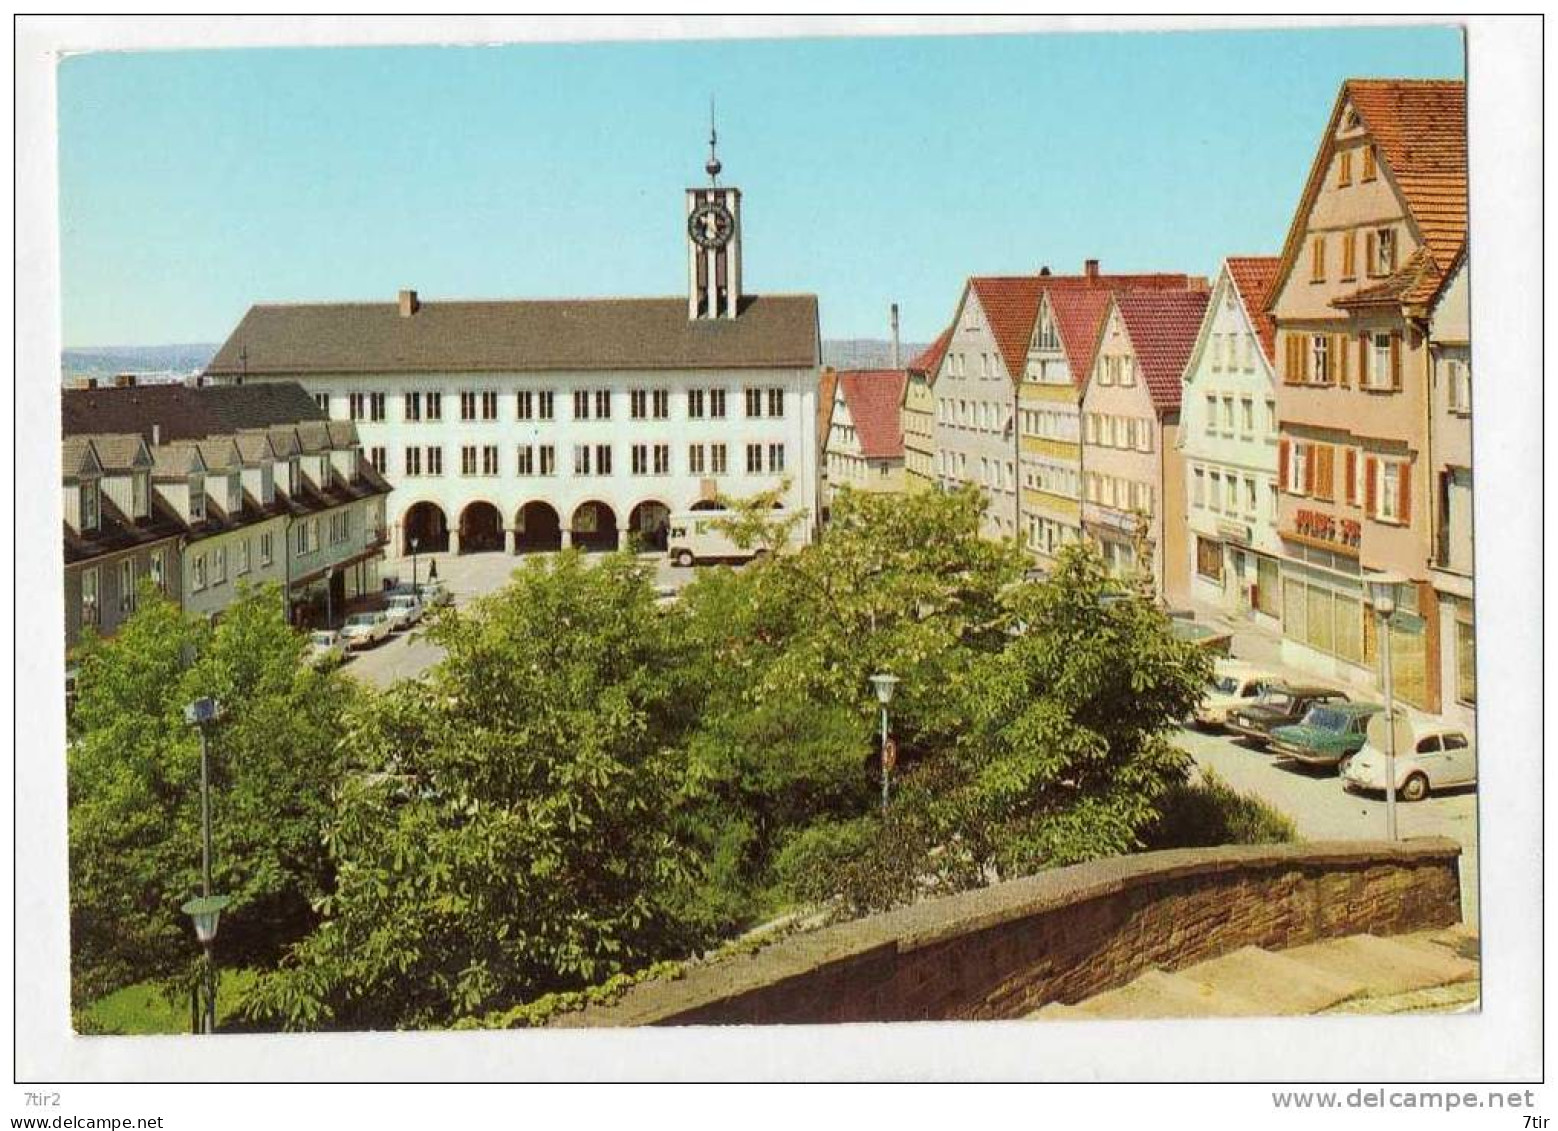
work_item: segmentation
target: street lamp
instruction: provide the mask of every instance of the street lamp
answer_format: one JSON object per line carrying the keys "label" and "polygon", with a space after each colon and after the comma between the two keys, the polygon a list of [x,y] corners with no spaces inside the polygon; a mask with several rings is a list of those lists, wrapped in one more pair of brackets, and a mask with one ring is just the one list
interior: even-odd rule
{"label": "street lamp", "polygon": [[1401,586],[1409,580],[1406,576],[1398,572],[1388,570],[1364,575],[1375,612],[1379,618],[1382,646],[1384,698],[1387,735],[1385,757],[1385,784],[1387,839],[1393,841],[1397,839],[1396,789],[1396,725],[1393,686],[1393,671],[1390,620],[1398,603]]}
{"label": "street lamp", "polygon": [[890,674],[876,674],[869,677],[881,707],[881,804],[884,817],[887,809],[889,792],[890,772],[896,760],[896,753],[889,737],[888,708],[896,686],[900,681],[898,677]]}
{"label": "street lamp", "polygon": [[210,726],[221,719],[224,713],[221,704],[211,697],[204,697],[185,707],[185,721],[198,729],[200,737],[201,841],[202,897],[186,902],[181,909],[193,919],[197,936],[205,952],[206,1007],[203,1032],[215,1032],[215,1008],[216,986],[213,947],[220,913],[229,900],[224,896],[214,896],[211,889],[212,849],[209,778],[208,731]]}
{"label": "street lamp", "polygon": [[414,536],[408,540],[412,551],[413,567],[413,592],[417,587],[417,551],[419,543],[419,539]]}
{"label": "street lamp", "polygon": [[325,575],[326,585],[326,603],[327,607],[326,624],[326,629],[333,628],[333,580],[336,570],[333,564],[327,567]]}

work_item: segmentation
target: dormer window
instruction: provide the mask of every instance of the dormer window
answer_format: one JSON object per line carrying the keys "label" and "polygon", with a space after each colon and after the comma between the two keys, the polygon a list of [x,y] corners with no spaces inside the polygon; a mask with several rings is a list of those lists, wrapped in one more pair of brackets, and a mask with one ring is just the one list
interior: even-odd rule
{"label": "dormer window", "polygon": [[288,460],[288,495],[295,495],[299,492],[300,484],[300,459],[294,458]]}
{"label": "dormer window", "polygon": [[206,516],[205,501],[204,476],[200,474],[193,474],[189,480],[189,513],[192,520],[204,520]]}
{"label": "dormer window", "polygon": [[242,497],[241,478],[237,473],[228,477],[226,510],[231,515],[235,514],[242,509]]}
{"label": "dormer window", "polygon": [[96,481],[82,482],[80,489],[80,529],[84,531],[96,531],[100,524],[100,508],[99,487]]}
{"label": "dormer window", "polygon": [[275,500],[275,483],[274,468],[271,463],[267,462],[261,466],[261,499],[264,506],[271,506]]}
{"label": "dormer window", "polygon": [[143,471],[133,474],[132,481],[132,502],[133,518],[137,520],[149,518],[149,475]]}

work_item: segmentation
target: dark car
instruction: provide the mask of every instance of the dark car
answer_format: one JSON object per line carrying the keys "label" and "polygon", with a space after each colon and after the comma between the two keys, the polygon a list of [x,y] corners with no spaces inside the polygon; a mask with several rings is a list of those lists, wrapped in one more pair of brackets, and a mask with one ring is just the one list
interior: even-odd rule
{"label": "dark car", "polygon": [[1276,754],[1312,765],[1337,767],[1340,772],[1365,742],[1369,720],[1384,709],[1379,704],[1347,702],[1343,703],[1326,703],[1313,706],[1298,724],[1277,727],[1271,732],[1272,748]]}
{"label": "dark car", "polygon": [[1229,711],[1226,722],[1227,729],[1262,747],[1270,742],[1273,729],[1298,723],[1315,705],[1348,702],[1348,696],[1342,691],[1326,686],[1272,683],[1256,703]]}

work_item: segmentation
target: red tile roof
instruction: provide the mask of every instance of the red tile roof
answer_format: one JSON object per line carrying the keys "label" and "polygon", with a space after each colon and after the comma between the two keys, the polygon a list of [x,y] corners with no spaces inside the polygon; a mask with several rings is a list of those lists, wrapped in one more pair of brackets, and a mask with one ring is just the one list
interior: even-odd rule
{"label": "red tile roof", "polygon": [[1269,362],[1275,364],[1275,323],[1266,308],[1268,295],[1277,281],[1281,260],[1279,256],[1229,256],[1226,261],[1232,280]]}
{"label": "red tile roof", "polygon": [[831,367],[826,367],[821,372],[819,379],[818,404],[817,410],[818,446],[825,450],[830,430],[838,379],[838,373]]}
{"label": "red tile roof", "polygon": [[838,373],[839,384],[859,439],[862,457],[873,459],[902,458],[904,454],[901,409],[907,378],[906,370],[845,370]]}
{"label": "red tile roof", "polygon": [[1209,291],[1206,278],[1176,273],[1054,275],[1043,273],[1029,276],[977,276],[970,279],[1012,379],[1019,378],[1025,367],[1028,348],[1035,327],[1041,294],[1047,290],[1099,290],[1107,292],[1123,289],[1190,291]]}
{"label": "red tile roof", "polygon": [[1209,299],[1206,292],[1129,290],[1118,293],[1115,298],[1146,385],[1159,413],[1179,410],[1183,371],[1196,342]]}
{"label": "red tile roof", "polygon": [[982,276],[971,279],[971,284],[1006,363],[1009,376],[1016,380],[1025,368],[1027,352],[1037,314],[1042,277],[1032,276]]}
{"label": "red tile roof", "polygon": [[934,376],[940,365],[952,336],[954,327],[949,325],[939,337],[917,356],[909,362],[908,369],[912,372],[922,373],[928,376]]}
{"label": "red tile roof", "polygon": [[1468,160],[1465,81],[1352,79],[1346,82],[1343,90],[1377,144],[1379,155],[1404,196],[1439,271],[1447,270],[1467,233],[1467,191]]}
{"label": "red tile roof", "polygon": [[1073,382],[1079,389],[1083,386],[1092,366],[1112,291],[1108,289],[1062,285],[1048,288],[1049,302]]}

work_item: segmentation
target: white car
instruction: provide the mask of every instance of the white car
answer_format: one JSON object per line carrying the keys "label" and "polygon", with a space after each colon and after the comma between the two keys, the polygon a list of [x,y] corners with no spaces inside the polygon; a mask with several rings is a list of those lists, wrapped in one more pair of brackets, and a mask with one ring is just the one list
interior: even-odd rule
{"label": "white car", "polygon": [[344,661],[346,654],[346,646],[341,634],[335,630],[319,629],[309,633],[306,658],[309,663],[317,667],[325,667]]}
{"label": "white car", "polygon": [[453,600],[452,594],[442,582],[438,581],[422,582],[417,587],[417,594],[425,609],[452,604]]}
{"label": "white car", "polygon": [[1203,726],[1225,726],[1229,710],[1256,702],[1262,694],[1267,684],[1278,681],[1280,677],[1274,672],[1256,665],[1234,660],[1219,660],[1215,662],[1214,674],[1201,703],[1194,712],[1194,721]]}
{"label": "white car", "polygon": [[371,646],[388,638],[390,634],[390,622],[385,611],[356,612],[348,617],[340,633],[346,647],[353,650]]}
{"label": "white car", "polygon": [[395,593],[389,597],[385,611],[391,630],[400,630],[410,627],[419,621],[423,614],[423,604],[416,595]]}
{"label": "white car", "polygon": [[[1462,728],[1440,723],[1406,725],[1398,721],[1395,766],[1395,787],[1401,800],[1420,801],[1432,791],[1474,783],[1477,777],[1475,744]],[[1386,780],[1386,743],[1385,716],[1381,713],[1371,720],[1367,741],[1346,767],[1342,775],[1345,788],[1383,792]]]}

